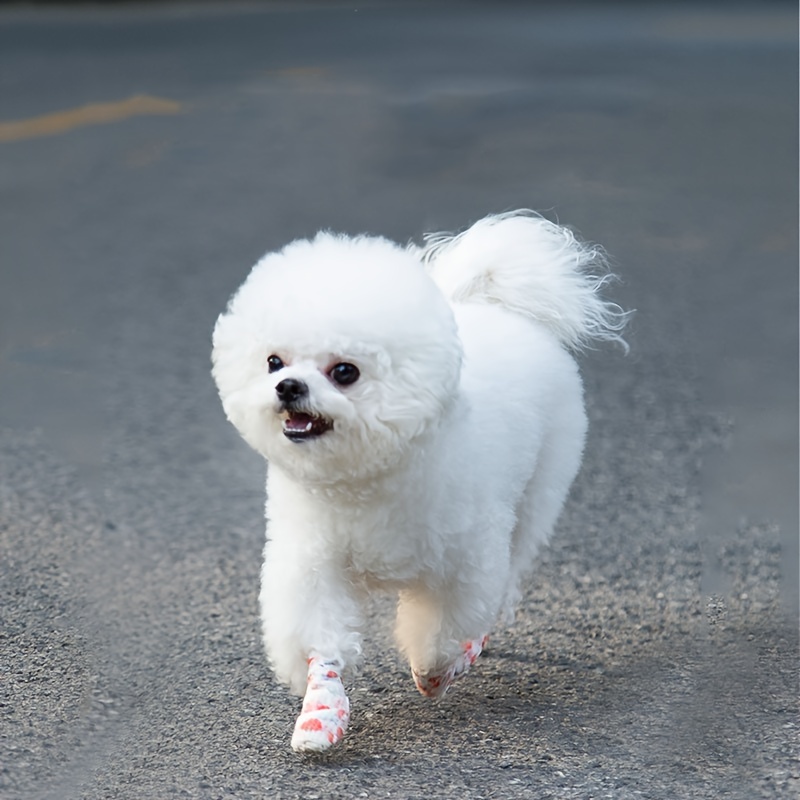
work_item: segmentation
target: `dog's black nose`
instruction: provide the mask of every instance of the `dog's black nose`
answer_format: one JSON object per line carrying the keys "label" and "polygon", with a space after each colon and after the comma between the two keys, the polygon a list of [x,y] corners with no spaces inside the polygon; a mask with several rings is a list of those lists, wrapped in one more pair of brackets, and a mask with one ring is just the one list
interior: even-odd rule
{"label": "dog's black nose", "polygon": [[286,378],[278,383],[275,388],[278,397],[282,402],[287,404],[295,401],[299,398],[308,394],[308,387],[305,382],[292,378]]}

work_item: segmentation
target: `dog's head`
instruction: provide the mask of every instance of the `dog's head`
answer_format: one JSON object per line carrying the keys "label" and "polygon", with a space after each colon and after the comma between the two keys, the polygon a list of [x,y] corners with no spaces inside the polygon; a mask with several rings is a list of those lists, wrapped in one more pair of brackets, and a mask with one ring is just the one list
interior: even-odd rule
{"label": "dog's head", "polygon": [[412,253],[380,238],[319,235],[312,241],[298,241],[262,258],[219,319],[214,332],[213,371],[227,416],[250,445],[297,480],[324,483],[353,482],[400,464],[411,443],[435,425],[456,394],[461,364],[461,347],[450,307]]}

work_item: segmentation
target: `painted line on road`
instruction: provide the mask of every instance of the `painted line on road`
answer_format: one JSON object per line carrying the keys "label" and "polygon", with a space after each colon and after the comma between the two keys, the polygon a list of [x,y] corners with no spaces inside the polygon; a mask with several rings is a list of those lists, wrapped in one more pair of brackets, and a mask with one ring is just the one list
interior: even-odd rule
{"label": "painted line on road", "polygon": [[8,142],[61,134],[82,127],[115,122],[135,116],[174,114],[180,113],[183,109],[182,103],[170,100],[146,95],[139,95],[117,102],[88,104],[83,106],[27,119],[5,122],[0,122],[0,142]]}

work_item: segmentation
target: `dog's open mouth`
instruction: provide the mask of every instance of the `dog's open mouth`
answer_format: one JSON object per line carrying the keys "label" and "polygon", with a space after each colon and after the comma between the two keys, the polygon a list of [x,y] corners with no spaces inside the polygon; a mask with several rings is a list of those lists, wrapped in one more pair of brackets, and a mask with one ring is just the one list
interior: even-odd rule
{"label": "dog's open mouth", "polygon": [[287,415],[284,419],[283,432],[286,437],[293,441],[303,441],[321,436],[333,428],[333,422],[323,417],[295,411],[286,411]]}

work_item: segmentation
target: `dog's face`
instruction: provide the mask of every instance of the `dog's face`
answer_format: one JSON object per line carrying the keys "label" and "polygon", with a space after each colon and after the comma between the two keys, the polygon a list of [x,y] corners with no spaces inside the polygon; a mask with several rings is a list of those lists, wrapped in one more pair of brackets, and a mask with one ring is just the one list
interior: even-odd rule
{"label": "dog's face", "polygon": [[400,462],[413,441],[436,424],[456,393],[461,363],[461,350],[452,313],[444,298],[412,254],[383,239],[362,237],[353,239],[322,234],[312,241],[296,242],[259,262],[217,323],[214,334],[213,371],[228,417],[250,445],[297,480],[326,483],[353,482],[387,469]]}

